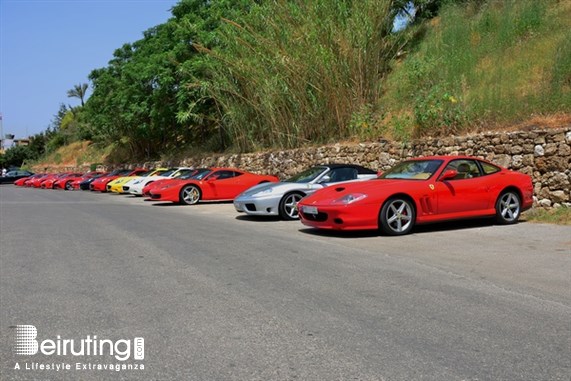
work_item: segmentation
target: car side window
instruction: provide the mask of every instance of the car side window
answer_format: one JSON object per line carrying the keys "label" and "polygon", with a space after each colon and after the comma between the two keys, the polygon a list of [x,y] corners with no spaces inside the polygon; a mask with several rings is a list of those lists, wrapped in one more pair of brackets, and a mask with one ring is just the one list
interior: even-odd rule
{"label": "car side window", "polygon": [[497,172],[500,171],[500,168],[491,164],[484,162],[480,162],[481,166],[483,170],[484,174],[489,175],[487,174],[492,174]]}
{"label": "car side window", "polygon": [[473,160],[460,159],[452,161],[448,164],[444,171],[449,170],[454,170],[458,172],[458,173],[452,180],[468,179],[481,176],[481,174],[476,162]]}
{"label": "car side window", "polygon": [[329,175],[330,179],[327,183],[332,183],[352,180],[357,179],[358,173],[357,169],[353,168],[336,168],[332,170],[331,170],[328,175]]}
{"label": "car side window", "polygon": [[230,171],[222,170],[224,171],[219,171],[212,175],[214,175],[215,176],[217,180],[221,180],[226,179],[233,178],[235,173],[234,171]]}

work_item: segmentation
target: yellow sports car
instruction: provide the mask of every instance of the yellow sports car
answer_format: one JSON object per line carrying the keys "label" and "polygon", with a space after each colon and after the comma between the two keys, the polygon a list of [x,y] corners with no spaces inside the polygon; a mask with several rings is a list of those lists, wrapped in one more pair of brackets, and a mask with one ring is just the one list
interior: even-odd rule
{"label": "yellow sports car", "polygon": [[167,171],[169,168],[156,168],[158,169],[151,170],[142,174],[138,176],[128,176],[120,177],[108,183],[106,188],[108,192],[118,193],[121,194],[126,193],[123,189],[123,185],[124,185],[132,180],[140,179],[140,178],[148,176],[157,176]]}

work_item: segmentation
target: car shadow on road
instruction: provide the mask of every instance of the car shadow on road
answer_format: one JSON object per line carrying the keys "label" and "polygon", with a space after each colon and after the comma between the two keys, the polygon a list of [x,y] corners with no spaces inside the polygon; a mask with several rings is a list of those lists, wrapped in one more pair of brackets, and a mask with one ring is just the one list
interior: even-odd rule
{"label": "car shadow on road", "polygon": [[[482,219],[460,220],[435,223],[419,225],[415,226],[411,233],[412,235],[461,230],[470,229],[475,229],[485,227],[490,227],[496,225],[494,218],[480,218]],[[389,236],[376,230],[358,231],[320,230],[322,229],[308,228],[303,228],[298,230],[303,233],[325,237],[348,238],[369,238],[373,237],[394,238],[399,236]],[[524,220],[519,222],[520,224],[525,222]]]}
{"label": "car shadow on road", "polygon": [[[273,222],[280,222],[282,219],[278,216],[257,216],[243,215],[239,215],[235,217],[235,219],[241,221],[258,223]],[[296,221],[291,221],[294,222]]]}
{"label": "car shadow on road", "polygon": [[222,205],[223,204],[228,204],[233,202],[231,201],[211,201],[201,202],[197,204],[193,205],[189,205],[178,203],[167,201],[159,201],[150,199],[146,199],[144,201],[153,202],[155,203],[151,206],[174,206],[196,208],[201,208],[207,206],[207,205],[218,204]]}

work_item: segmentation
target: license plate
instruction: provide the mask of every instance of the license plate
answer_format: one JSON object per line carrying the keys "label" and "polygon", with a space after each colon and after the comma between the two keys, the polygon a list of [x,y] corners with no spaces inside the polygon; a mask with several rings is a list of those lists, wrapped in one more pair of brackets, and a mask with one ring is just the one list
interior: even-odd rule
{"label": "license plate", "polygon": [[318,212],[317,207],[311,206],[303,206],[302,208],[302,212],[306,214],[314,214],[314,215],[318,214]]}

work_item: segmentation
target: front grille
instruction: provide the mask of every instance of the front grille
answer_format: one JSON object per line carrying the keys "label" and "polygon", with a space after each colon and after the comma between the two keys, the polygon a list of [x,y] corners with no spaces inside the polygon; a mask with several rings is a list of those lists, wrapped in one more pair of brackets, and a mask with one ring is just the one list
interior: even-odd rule
{"label": "front grille", "polygon": [[158,194],[151,194],[151,199],[160,199],[160,195]]}
{"label": "front grille", "polygon": [[256,207],[255,204],[249,203],[247,204],[245,204],[245,208],[249,211],[253,212],[256,211]]}
{"label": "front grille", "polygon": [[309,214],[305,213],[302,214],[305,219],[311,221],[322,222],[326,221],[328,217],[327,213],[322,212],[318,212],[318,214],[317,215],[313,214]]}

